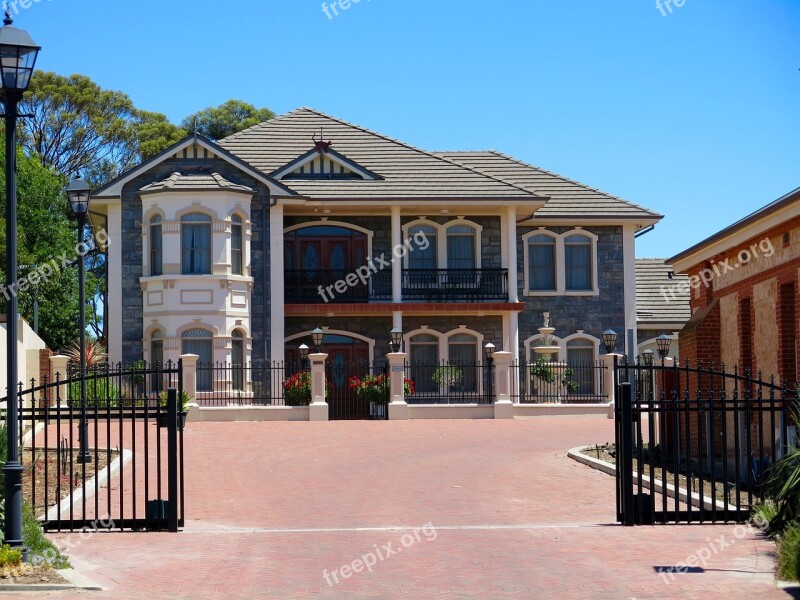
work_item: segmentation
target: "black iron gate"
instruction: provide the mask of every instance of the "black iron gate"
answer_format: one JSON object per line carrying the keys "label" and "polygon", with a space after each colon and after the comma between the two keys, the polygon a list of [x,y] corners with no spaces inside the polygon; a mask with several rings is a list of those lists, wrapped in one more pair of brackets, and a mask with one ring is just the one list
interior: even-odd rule
{"label": "black iron gate", "polygon": [[753,506],[764,497],[770,467],[783,456],[788,444],[796,444],[796,429],[790,417],[796,401],[796,389],[744,373],[710,365],[628,363],[624,360],[615,364],[617,507],[618,521],[626,525],[690,522],[741,522],[747,519]]}
{"label": "black iron gate", "polygon": [[72,531],[77,529],[158,530],[176,531],[184,524],[183,457],[183,429],[186,413],[179,412],[183,390],[180,363],[148,367],[140,364],[128,367],[104,365],[90,369],[85,376],[85,396],[82,390],[80,373],[67,379],[55,378],[19,392],[20,437],[22,449],[24,503],[30,505],[46,531]]}
{"label": "black iron gate", "polygon": [[326,362],[326,400],[329,406],[329,420],[388,420],[388,402],[390,386],[388,364],[384,361],[377,361],[371,364],[365,361],[355,361],[351,362],[331,360]]}

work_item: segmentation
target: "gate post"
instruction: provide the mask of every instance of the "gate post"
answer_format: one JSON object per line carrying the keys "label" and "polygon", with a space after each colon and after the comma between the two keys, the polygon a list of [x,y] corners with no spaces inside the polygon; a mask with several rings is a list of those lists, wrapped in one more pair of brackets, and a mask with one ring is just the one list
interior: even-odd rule
{"label": "gate post", "polygon": [[606,397],[609,404],[608,419],[614,419],[615,417],[617,375],[615,368],[615,358],[620,359],[622,355],[611,353],[602,356],[604,370],[603,377],[603,395]]}
{"label": "gate post", "polygon": [[182,354],[179,358],[179,364],[182,368],[183,391],[188,395],[191,400],[187,407],[188,409],[187,421],[194,421],[199,420],[199,406],[196,399],[197,389],[197,363],[199,359],[199,355],[191,354]]}
{"label": "gate post", "polygon": [[620,463],[622,493],[621,498],[622,502],[623,526],[634,526],[633,463],[633,414],[632,405],[633,399],[631,382],[626,382],[620,385],[621,397],[621,424],[619,422],[621,443],[621,448],[617,448],[617,458]]}
{"label": "gate post", "polygon": [[315,353],[308,356],[311,363],[311,390],[312,402],[309,407],[309,421],[329,421],[329,407],[325,399],[326,382],[325,379],[325,362],[328,356],[326,353]]}
{"label": "gate post", "polygon": [[407,354],[400,352],[392,352],[387,355],[390,372],[390,402],[388,406],[388,416],[389,420],[407,420],[409,417],[409,409],[405,397],[404,385],[405,377],[405,362]]}
{"label": "gate post", "polygon": [[511,396],[510,377],[512,353],[504,351],[499,351],[492,354],[495,372],[494,374],[495,388],[494,419],[513,419],[514,408]]}
{"label": "gate post", "polygon": [[[50,361],[52,377],[51,381],[55,382],[56,380],[64,382],[67,378],[67,373],[68,357],[61,355],[50,356]],[[62,384],[56,387],[56,399],[60,400],[60,406],[67,407],[67,384]]]}
{"label": "gate post", "polygon": [[167,415],[168,429],[167,433],[168,451],[167,463],[168,469],[168,513],[167,517],[168,523],[168,530],[171,532],[178,532],[179,521],[178,514],[178,434],[177,429],[178,425],[177,406],[177,390],[173,387],[169,387],[167,397]]}

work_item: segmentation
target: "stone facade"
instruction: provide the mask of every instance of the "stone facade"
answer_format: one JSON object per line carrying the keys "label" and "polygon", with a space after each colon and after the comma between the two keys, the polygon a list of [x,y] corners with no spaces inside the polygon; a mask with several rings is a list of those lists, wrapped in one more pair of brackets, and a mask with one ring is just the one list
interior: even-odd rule
{"label": "stone facade", "polygon": [[[527,227],[518,230],[518,287],[519,297],[525,304],[525,309],[519,318],[520,340],[520,357],[525,355],[525,340],[536,335],[543,322],[543,312],[549,311],[551,325],[556,328],[554,335],[563,338],[582,330],[589,335],[602,340],[602,332],[608,329],[614,329],[622,336],[625,322],[624,305],[624,291],[623,236],[621,227],[584,227],[583,230],[598,236],[595,267],[598,271],[598,294],[579,296],[555,295],[525,296],[524,253],[528,251],[522,240],[523,235],[536,229]],[[559,234],[572,230],[572,227],[546,227],[547,231]],[[618,349],[624,343],[620,339]]]}

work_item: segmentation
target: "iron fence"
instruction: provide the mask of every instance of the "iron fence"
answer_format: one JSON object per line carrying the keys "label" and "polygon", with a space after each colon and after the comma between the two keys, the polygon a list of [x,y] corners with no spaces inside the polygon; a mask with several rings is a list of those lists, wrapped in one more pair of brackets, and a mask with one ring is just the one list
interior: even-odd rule
{"label": "iron fence", "polygon": [[255,361],[241,364],[221,362],[197,364],[197,404],[202,407],[247,406],[285,406],[284,383],[291,376],[307,366],[297,363],[285,362]]}
{"label": "iron fence", "polygon": [[796,430],[791,415],[798,402],[796,389],[777,383],[773,378],[701,363],[694,365],[628,363],[624,361],[614,366],[617,384],[616,429],[617,503],[618,520],[626,525],[678,522],[741,522],[747,519],[752,508],[765,497],[771,467],[796,443]]}
{"label": "iron fence", "polygon": [[24,502],[30,505],[46,531],[74,530],[88,527],[92,529],[176,530],[184,523],[183,460],[183,428],[185,413],[178,413],[183,387],[180,362],[166,364],[100,365],[89,368],[84,374],[71,370],[72,376],[63,378],[59,375],[31,381],[28,389],[18,388],[19,416]]}
{"label": "iron fence", "polygon": [[513,401],[524,404],[554,403],[573,404],[601,403],[610,401],[604,393],[607,370],[602,361],[587,363],[571,363],[538,361],[530,362],[522,360],[511,364],[512,396]]}
{"label": "iron fence", "polygon": [[365,361],[346,362],[335,356],[326,363],[326,400],[329,405],[329,420],[388,420],[388,403],[390,399],[390,385],[388,365],[386,361],[380,360],[370,364]]}
{"label": "iron fence", "polygon": [[413,394],[406,394],[406,403],[411,404],[492,404],[494,400],[494,384],[495,368],[492,361],[481,362],[453,361],[429,362],[412,360],[406,364],[406,376],[410,381],[414,391]]}

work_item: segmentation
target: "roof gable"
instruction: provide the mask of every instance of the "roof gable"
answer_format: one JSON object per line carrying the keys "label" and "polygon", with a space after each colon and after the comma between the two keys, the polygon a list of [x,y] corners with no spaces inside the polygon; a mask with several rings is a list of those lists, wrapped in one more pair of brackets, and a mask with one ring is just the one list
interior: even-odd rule
{"label": "roof gable", "polygon": [[270,190],[270,194],[277,196],[288,196],[297,195],[293,191],[257,169],[204,136],[194,133],[166,149],[157,155],[135,167],[123,173],[93,193],[94,198],[111,198],[120,197],[125,184],[163,162],[170,159],[204,158],[224,160],[261,182]]}
{"label": "roof gable", "polygon": [[377,175],[329,147],[325,149],[318,147],[310,150],[281,168],[270,174],[275,180],[303,179],[345,179],[376,180],[381,178]]}

